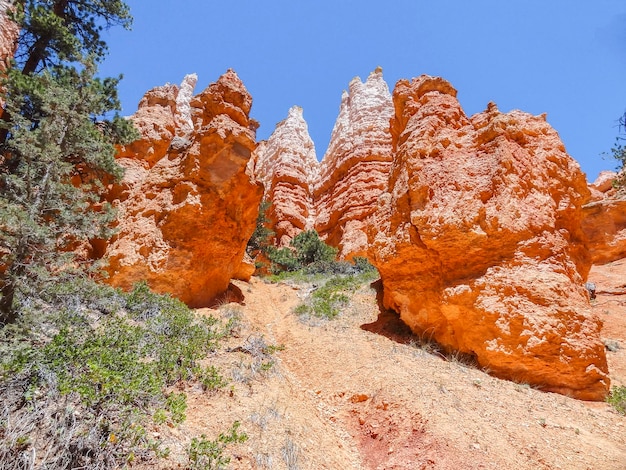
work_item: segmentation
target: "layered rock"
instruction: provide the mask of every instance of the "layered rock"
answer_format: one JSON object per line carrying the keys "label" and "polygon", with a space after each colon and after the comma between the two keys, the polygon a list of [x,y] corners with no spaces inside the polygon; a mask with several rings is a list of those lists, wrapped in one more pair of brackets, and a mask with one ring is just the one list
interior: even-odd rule
{"label": "layered rock", "polygon": [[272,203],[266,216],[274,222],[272,228],[275,233],[277,246],[288,246],[292,238],[302,231],[314,229],[315,212],[312,194],[314,185],[318,176],[318,163],[313,142],[308,134],[308,127],[303,117],[303,113],[300,107],[295,106],[290,109],[286,119],[278,123],[275,130],[266,142],[262,142],[258,147],[253,172],[264,187],[264,198]]}
{"label": "layered rock", "polygon": [[603,264],[626,257],[626,193],[622,191],[618,192],[613,187],[613,181],[618,177],[615,172],[606,171],[600,173],[597,179],[590,186],[592,196],[590,201],[583,206],[584,214],[582,227],[588,241],[588,247],[594,264]]}
{"label": "layered rock", "polygon": [[118,163],[126,169],[123,181],[111,189],[109,198],[118,208],[118,233],[106,248],[105,256],[109,261],[109,283],[129,289],[135,282],[146,280],[155,291],[171,293],[192,307],[204,307],[227,289],[231,278],[247,271],[241,267],[246,244],[254,229],[262,188],[253,182],[246,169],[256,145],[255,138],[256,123],[249,118],[252,99],[237,75],[230,70],[200,94],[193,96],[196,75],[187,76],[180,87],[168,85],[150,90],[141,101],[137,113],[131,118],[142,134],[139,140],[119,150]]}
{"label": "layered rock", "polygon": [[349,83],[349,92],[343,92],[339,115],[335,124],[328,149],[321,162],[319,179],[314,192],[314,198],[317,215],[315,225],[317,232],[331,245],[338,247],[340,257],[366,256],[368,247],[367,230],[369,218],[376,208],[378,197],[387,186],[388,174],[392,158],[391,137],[389,130],[389,121],[393,114],[393,105],[388,87],[382,76],[382,69],[377,68],[364,83],[357,77]]}
{"label": "layered rock", "polygon": [[371,231],[370,257],[381,273],[384,289],[384,306],[395,309],[416,334],[435,340],[448,349],[469,355],[495,375],[583,399],[598,400],[605,398],[609,385],[604,347],[599,337],[600,321],[592,315],[583,284],[590,266],[581,228],[582,204],[589,196],[585,178],[577,163],[568,156],[558,136],[544,118],[516,111],[502,115],[492,103],[486,111],[468,119],[456,99],[456,90],[444,79],[422,76],[412,81],[400,80],[393,93],[395,109],[391,130],[395,152],[387,192],[381,196]]}
{"label": "layered rock", "polygon": [[268,141],[259,145],[254,171],[256,177],[265,185],[265,197],[272,203],[267,216],[273,221],[278,246],[286,246],[293,237],[303,230],[315,229],[327,243],[340,248],[340,258],[367,255],[367,218],[375,211],[377,199],[386,186],[391,159],[391,136],[389,132],[389,120],[394,112],[388,87],[382,76],[382,70],[378,67],[364,83],[357,77],[351,81],[348,92],[343,94],[339,113],[327,152],[321,162],[317,162],[314,145],[310,138],[301,108],[295,107],[290,110],[287,118],[278,124]]}

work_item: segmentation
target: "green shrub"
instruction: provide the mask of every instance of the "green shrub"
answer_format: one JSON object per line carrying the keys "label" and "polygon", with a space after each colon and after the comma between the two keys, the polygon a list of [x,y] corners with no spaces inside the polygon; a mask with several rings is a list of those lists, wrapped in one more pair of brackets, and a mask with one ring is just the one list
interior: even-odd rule
{"label": "green shrub", "polygon": [[613,406],[619,413],[626,415],[626,386],[622,386],[620,387],[613,387],[608,397],[607,398],[607,402]]}
{"label": "green shrub", "polygon": [[288,248],[283,248],[269,247],[266,254],[271,263],[271,272],[274,274],[284,271],[292,272],[299,270],[302,266],[301,264],[292,250]]}
{"label": "green shrub", "polygon": [[[93,464],[97,458],[101,468],[112,468],[147,454],[162,455],[164,451],[146,436],[143,424],[150,419],[157,423],[184,421],[187,406],[185,393],[165,393],[172,385],[181,380],[196,381],[206,389],[214,390],[225,386],[225,381],[214,366],[201,367],[198,362],[215,349],[230,327],[211,317],[197,316],[178,300],[151,292],[145,283],[140,284],[129,294],[82,279],[79,283],[58,284],[41,295],[45,300],[26,308],[16,324],[0,330],[0,400],[5,406],[5,422],[0,416],[0,461],[17,462],[35,449],[40,453],[43,443],[16,439],[27,434],[25,429],[36,428],[54,438],[45,443],[49,468],[84,467]],[[45,417],[58,415],[58,421]],[[24,428],[14,427],[19,422]]]}
{"label": "green shrub", "polygon": [[335,261],[337,253],[337,249],[329,246],[324,241],[320,239],[316,231],[310,230],[301,232],[292,239],[290,243],[292,248],[282,248],[268,247],[266,255],[272,264],[271,270],[273,274],[277,274],[283,271],[293,272],[303,269],[309,274],[334,272],[343,262],[339,263]]}
{"label": "green shrub", "polygon": [[322,318],[333,319],[340,313],[341,309],[348,305],[351,295],[366,282],[370,282],[377,277],[377,271],[367,271],[358,275],[342,275],[334,276],[329,279],[320,287],[313,291],[308,301],[296,307],[294,312],[299,315],[303,315],[307,314]]}
{"label": "green shrub", "polygon": [[335,260],[337,253],[337,249],[326,244],[319,236],[315,230],[310,230],[301,232],[293,238],[290,244],[294,247],[296,258],[301,266],[307,266],[316,263],[331,263]]}
{"label": "green shrub", "polygon": [[230,461],[230,457],[224,456],[224,451],[229,444],[246,442],[248,436],[244,433],[239,433],[240,422],[235,421],[228,433],[221,433],[216,439],[211,441],[203,434],[198,438],[193,437],[188,452],[188,457],[189,463],[187,468],[193,470],[212,470],[223,469]]}
{"label": "green shrub", "polygon": [[271,205],[271,201],[265,200],[260,203],[259,210],[256,222],[256,227],[247,245],[246,250],[249,255],[254,256],[258,251],[266,253],[271,244],[271,239],[275,234],[268,226],[271,221],[267,216],[267,212]]}

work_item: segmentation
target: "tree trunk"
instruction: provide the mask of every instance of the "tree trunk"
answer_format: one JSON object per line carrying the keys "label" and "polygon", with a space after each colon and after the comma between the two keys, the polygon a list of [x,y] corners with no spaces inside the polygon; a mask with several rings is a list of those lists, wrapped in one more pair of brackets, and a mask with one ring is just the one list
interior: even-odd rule
{"label": "tree trunk", "polygon": [[0,290],[1,297],[0,298],[0,328],[6,325],[14,323],[17,318],[17,312],[13,307],[13,303],[15,295],[15,284],[11,282],[6,282]]}

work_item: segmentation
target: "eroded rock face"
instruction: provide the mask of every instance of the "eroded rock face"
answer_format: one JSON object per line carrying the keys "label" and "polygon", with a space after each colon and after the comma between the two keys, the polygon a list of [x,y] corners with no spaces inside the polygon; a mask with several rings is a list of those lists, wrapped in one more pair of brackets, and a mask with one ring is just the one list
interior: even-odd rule
{"label": "eroded rock face", "polygon": [[395,112],[391,127],[395,153],[389,180],[388,192],[382,195],[370,232],[370,256],[383,278],[385,307],[395,309],[416,334],[435,340],[448,349],[472,355],[495,375],[583,399],[598,400],[605,398],[609,385],[604,347],[599,336],[600,322],[592,315],[584,285],[590,264],[581,229],[582,204],[589,196],[584,175],[566,152],[556,132],[546,123],[545,118],[515,111],[502,115],[492,103],[484,113],[468,118],[457,101],[455,89],[444,79],[423,76],[410,82],[399,81],[393,93]]}
{"label": "eroded rock face", "polygon": [[583,231],[587,237],[589,250],[594,264],[605,264],[626,257],[626,191],[616,191],[613,187],[613,182],[617,176],[616,172],[606,171],[600,173],[597,179],[589,185],[592,196],[590,201],[583,206],[584,214],[582,225]]}
{"label": "eroded rock face", "polygon": [[255,137],[256,123],[249,118],[252,99],[237,75],[230,70],[198,95],[193,96],[196,75],[187,76],[180,87],[168,85],[150,90],[141,101],[138,111],[132,118],[141,133],[141,139],[119,150],[118,161],[126,170],[123,181],[111,190],[109,198],[118,208],[118,233],[106,248],[105,256],[109,259],[109,283],[128,289],[136,282],[144,280],[156,291],[170,293],[192,307],[206,306],[227,289],[231,278],[249,271],[242,264],[246,243],[254,229],[262,188],[251,180],[245,169],[256,146]]}
{"label": "eroded rock face", "polygon": [[287,246],[292,238],[303,230],[315,229],[328,244],[339,247],[341,259],[367,255],[367,233],[368,219],[375,210],[378,197],[386,187],[391,158],[391,136],[389,130],[389,120],[394,111],[388,87],[379,68],[371,74],[364,83],[357,77],[349,84],[349,91],[343,94],[339,113],[327,152],[319,164],[316,158],[315,149],[300,107],[295,107],[290,110],[287,118],[278,124],[275,131],[268,140],[259,145],[254,171],[256,177],[265,185],[265,198],[272,202],[268,214],[273,221],[278,246]]}
{"label": "eroded rock face", "polygon": [[389,121],[393,114],[393,105],[388,87],[382,76],[382,69],[377,68],[364,83],[357,77],[350,82],[349,91],[343,94],[338,118],[332,133],[328,150],[321,162],[319,179],[314,191],[314,198],[317,215],[315,225],[317,232],[331,245],[338,247],[340,257],[366,256],[368,248],[367,229],[369,218],[376,208],[378,196],[386,189],[392,154]]}
{"label": "eroded rock face", "polygon": [[261,142],[257,150],[253,172],[264,187],[264,199],[272,201],[267,215],[274,223],[273,228],[278,246],[288,246],[292,238],[302,231],[314,229],[315,211],[313,200],[313,187],[318,178],[319,164],[316,157],[315,148],[308,132],[308,127],[303,117],[303,113],[300,107],[295,106],[290,109],[286,119],[278,123],[275,130],[266,142]]}
{"label": "eroded rock face", "polygon": [[[0,0],[0,77],[2,77],[15,53],[17,45],[17,41],[19,34],[19,30],[16,24],[8,18],[8,12],[11,7],[12,9],[13,2],[9,0]],[[0,87],[0,108],[4,106],[4,101],[1,97],[2,91]]]}

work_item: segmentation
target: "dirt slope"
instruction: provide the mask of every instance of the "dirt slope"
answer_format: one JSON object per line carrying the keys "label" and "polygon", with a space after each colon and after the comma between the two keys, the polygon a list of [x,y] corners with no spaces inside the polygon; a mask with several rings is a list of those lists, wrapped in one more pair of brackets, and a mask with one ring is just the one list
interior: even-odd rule
{"label": "dirt slope", "polygon": [[[226,452],[232,455],[231,468],[318,469],[626,469],[626,419],[604,403],[586,403],[492,377],[457,360],[448,360],[415,346],[416,341],[392,314],[379,312],[375,290],[367,285],[356,294],[350,306],[335,321],[301,320],[292,311],[308,289],[284,284],[272,285],[255,278],[249,283],[236,283],[245,296],[245,305],[228,304],[208,313],[238,317],[237,335],[211,359],[232,382],[226,390],[210,393],[188,386],[188,420],[179,427],[152,430],[172,449],[163,469],[186,465],[185,449],[192,437],[204,433],[212,438],[238,420],[249,438],[245,443],[229,447]],[[592,277],[598,285],[597,309],[603,308],[606,332],[621,348],[610,354],[614,385],[626,384],[626,310],[623,306],[626,297],[600,293],[608,272],[621,279],[623,265],[595,268]],[[263,354],[260,346],[284,346],[284,350]]]}

